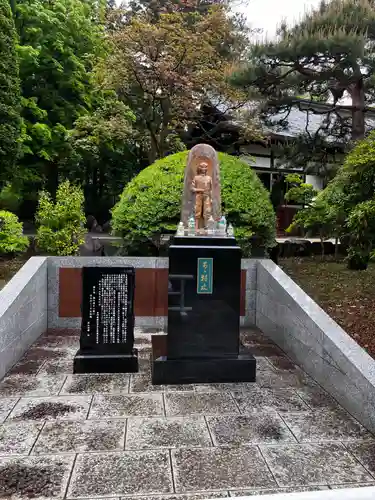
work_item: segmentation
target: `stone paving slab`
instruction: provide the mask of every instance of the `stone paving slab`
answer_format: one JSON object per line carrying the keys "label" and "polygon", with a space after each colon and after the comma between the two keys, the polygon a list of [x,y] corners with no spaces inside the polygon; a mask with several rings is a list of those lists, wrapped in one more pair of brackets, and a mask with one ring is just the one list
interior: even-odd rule
{"label": "stone paving slab", "polygon": [[230,489],[262,486],[271,487],[276,484],[258,448],[250,447],[245,447],[185,449],[172,450],[172,459],[176,491],[181,492],[197,491],[201,490]]}
{"label": "stone paving slab", "polygon": [[293,390],[287,389],[263,389],[254,384],[253,388],[240,391],[236,391],[232,393],[241,413],[251,413],[257,411],[276,411],[280,412],[289,411],[307,411],[309,408],[298,395]]}
{"label": "stone paving slab", "polygon": [[273,388],[292,388],[296,389],[308,387],[316,387],[317,385],[315,381],[304,372],[291,372],[283,370],[277,370],[273,372],[258,372],[256,382],[260,387],[275,389]]}
{"label": "stone paving slab", "polygon": [[129,392],[129,386],[130,374],[91,374],[89,375],[69,375],[66,380],[60,392],[61,395],[68,394],[92,394],[101,393],[120,394]]}
{"label": "stone paving slab", "polygon": [[29,454],[41,430],[43,425],[42,423],[26,422],[14,422],[0,425],[0,455],[7,455],[20,454],[22,455]]}
{"label": "stone paving slab", "polygon": [[126,439],[126,449],[163,448],[194,447],[206,447],[212,445],[210,436],[205,419],[204,417],[172,417],[168,418],[163,417],[159,418],[129,418]]}
{"label": "stone paving slab", "polygon": [[321,410],[302,413],[288,413],[283,415],[284,420],[299,442],[336,441],[334,440],[346,441],[375,438],[374,436],[364,428],[361,424],[342,409],[334,411],[327,411]]}
{"label": "stone paving slab", "polygon": [[321,387],[317,386],[318,387],[305,387],[296,389],[295,391],[308,406],[312,409],[327,409],[336,410],[340,408],[339,403],[329,394]]}
{"label": "stone paving slab", "polygon": [[33,396],[33,397],[57,395],[62,387],[66,377],[63,375],[56,375],[48,377],[41,376],[17,375],[11,375],[4,378],[0,383],[0,397],[17,396]]}
{"label": "stone paving slab", "polygon": [[145,373],[131,374],[130,387],[130,393],[147,392],[153,392],[176,391],[189,391],[194,390],[194,385],[190,384],[182,385],[153,385],[151,377],[151,370]]}
{"label": "stone paving slab", "polygon": [[50,350],[67,350],[68,352],[72,351],[75,353],[79,348],[79,336],[42,336],[38,341],[34,343],[34,347],[47,349]]}
{"label": "stone paving slab", "polygon": [[54,498],[63,499],[69,479],[74,459],[74,455],[71,456],[32,457],[12,458],[8,458],[0,457],[0,498],[32,498],[36,500],[50,498]]}
{"label": "stone paving slab", "polygon": [[126,420],[103,420],[101,421],[76,421],[54,422],[47,422],[38,438],[33,450],[32,454],[80,453],[84,452],[113,451],[122,451],[124,448]]}
{"label": "stone paving slab", "polygon": [[296,441],[293,435],[283,421],[277,414],[261,413],[256,413],[252,415],[226,416],[212,417],[208,416],[207,421],[213,440],[214,444],[218,446],[225,445],[237,446],[242,445],[265,443],[281,443],[290,442],[295,443]]}
{"label": "stone paving slab", "polygon": [[249,389],[253,389],[255,383],[213,383],[209,384],[198,384],[193,387],[196,392],[218,392],[229,391],[229,392]]}
{"label": "stone paving slab", "polygon": [[329,489],[329,485],[324,485],[322,486],[312,486],[288,488],[283,487],[279,488],[267,489],[258,489],[244,490],[230,491],[230,497],[252,496],[261,495],[269,495],[274,494],[303,492],[314,491],[321,491]]}
{"label": "stone paving slab", "polygon": [[164,416],[163,394],[131,394],[127,395],[98,395],[94,396],[88,419],[95,419],[138,416],[142,417],[147,416]]}
{"label": "stone paving slab", "polygon": [[31,361],[43,361],[61,359],[72,359],[73,353],[68,351],[52,349],[49,349],[45,347],[36,347],[32,346],[20,361],[20,363]]}
{"label": "stone paving slab", "polygon": [[36,360],[24,360],[19,362],[9,371],[8,375],[26,375],[24,374],[32,375],[36,375],[39,371],[44,363],[44,359],[40,359]]}
{"label": "stone paving slab", "polygon": [[278,484],[282,486],[318,485],[348,483],[360,483],[371,482],[374,480],[361,464],[346,450],[342,444],[324,443],[326,444],[306,444],[275,446],[261,446],[260,448],[264,457]]}
{"label": "stone paving slab", "polygon": [[271,356],[267,358],[267,359],[272,366],[276,370],[294,373],[302,373],[302,370],[288,358],[284,356]]}
{"label": "stone paving slab", "polygon": [[342,489],[351,488],[373,487],[375,486],[375,482],[370,482],[368,483],[356,483],[350,484],[330,485],[329,488],[332,489]]}
{"label": "stone paving slab", "polygon": [[165,399],[166,416],[184,416],[198,414],[212,415],[213,414],[228,414],[239,413],[238,409],[233,399],[229,393],[224,392],[198,393],[191,392],[189,393],[168,393],[164,395]]}
{"label": "stone paving slab", "polygon": [[38,372],[38,375],[43,376],[48,375],[52,375],[63,374],[68,375],[72,374],[73,368],[73,363],[71,357],[61,357],[63,358],[52,359],[43,361],[43,363]]}
{"label": "stone paving slab", "polygon": [[22,398],[16,405],[9,416],[7,420],[51,420],[58,419],[81,420],[86,419],[93,396],[58,396],[60,397],[38,398]]}
{"label": "stone paving slab", "polygon": [[375,441],[371,441],[367,443],[353,443],[345,445],[347,450],[355,457],[356,457],[363,466],[375,477]]}
{"label": "stone paving slab", "polygon": [[207,500],[211,499],[224,498],[228,497],[228,492],[223,491],[221,492],[209,492],[194,494],[179,494],[173,495],[151,496],[146,496],[148,497],[143,496],[139,497],[140,496],[129,496],[123,497],[119,500]]}
{"label": "stone paving slab", "polygon": [[273,365],[269,362],[268,358],[264,357],[256,357],[256,368],[257,372],[262,371],[272,371],[275,369]]}
{"label": "stone paving slab", "polygon": [[10,413],[11,411],[14,407],[19,399],[20,398],[14,397],[12,398],[4,398],[0,399],[0,424],[3,423]]}
{"label": "stone paving slab", "polygon": [[131,494],[173,493],[173,486],[169,451],[155,451],[151,451],[95,454],[82,454],[78,455],[68,491],[68,498],[86,498],[90,496],[112,495],[117,496]]}

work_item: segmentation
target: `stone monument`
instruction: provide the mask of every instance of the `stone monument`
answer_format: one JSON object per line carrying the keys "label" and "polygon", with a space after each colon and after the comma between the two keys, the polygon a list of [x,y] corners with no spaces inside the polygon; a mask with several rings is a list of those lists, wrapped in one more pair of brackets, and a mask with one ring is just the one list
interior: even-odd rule
{"label": "stone monument", "polygon": [[137,351],[134,347],[134,306],[135,268],[83,267],[82,272],[82,321],[80,343],[80,349],[74,357],[73,373],[122,373],[138,371],[138,360]]}
{"label": "stone monument", "polygon": [[210,145],[202,144],[194,147],[190,152],[185,172],[180,225],[169,250],[168,324],[167,347],[166,356],[154,357],[152,378],[154,384],[173,384],[219,382],[255,382],[256,361],[252,355],[239,355],[240,301],[241,273],[241,251],[235,240],[232,225],[227,232],[225,217],[221,215],[220,170],[216,151]]}

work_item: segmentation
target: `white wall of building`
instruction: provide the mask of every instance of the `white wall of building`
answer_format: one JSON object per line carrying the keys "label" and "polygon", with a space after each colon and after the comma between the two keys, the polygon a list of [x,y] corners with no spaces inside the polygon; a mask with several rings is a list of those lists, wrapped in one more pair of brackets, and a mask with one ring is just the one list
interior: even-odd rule
{"label": "white wall of building", "polygon": [[323,179],[318,176],[314,175],[306,175],[306,182],[307,184],[311,184],[316,190],[320,190],[323,189]]}

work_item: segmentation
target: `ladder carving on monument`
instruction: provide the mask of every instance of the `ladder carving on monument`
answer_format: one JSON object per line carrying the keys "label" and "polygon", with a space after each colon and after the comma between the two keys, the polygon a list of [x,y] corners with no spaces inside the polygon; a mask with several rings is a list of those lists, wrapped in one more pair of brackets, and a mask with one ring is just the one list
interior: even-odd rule
{"label": "ladder carving on monument", "polygon": [[194,280],[194,275],[170,274],[169,277],[169,281],[176,280],[180,281],[180,290],[168,290],[168,296],[179,296],[180,300],[178,306],[172,306],[168,307],[168,311],[176,311],[181,313],[181,315],[186,315],[187,312],[192,311],[192,307],[185,306],[185,285],[187,280]]}

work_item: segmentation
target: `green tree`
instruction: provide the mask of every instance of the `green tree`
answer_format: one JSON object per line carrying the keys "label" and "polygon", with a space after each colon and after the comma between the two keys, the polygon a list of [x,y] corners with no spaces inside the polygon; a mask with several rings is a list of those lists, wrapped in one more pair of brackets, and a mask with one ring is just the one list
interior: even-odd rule
{"label": "green tree", "polygon": [[19,51],[22,92],[23,115],[25,127],[23,139],[22,179],[26,184],[25,191],[35,192],[41,185],[45,185],[53,195],[56,191],[59,180],[59,162],[65,157],[68,133],[77,119],[91,109],[94,86],[94,69],[97,62],[104,54],[103,27],[100,23],[99,15],[100,3],[80,0],[52,0],[48,2],[40,0],[26,0],[17,4],[15,19],[20,41]]}
{"label": "green tree", "polygon": [[336,234],[348,249],[348,268],[353,269],[365,269],[370,258],[371,250],[375,243],[375,132],[373,132],[364,140],[358,142],[356,146],[347,156],[343,165],[339,170],[336,176],[319,195],[319,199],[330,207],[331,214]]}
{"label": "green tree", "polygon": [[305,183],[300,175],[296,174],[288,174],[285,179],[287,183],[289,188],[285,195],[285,200],[306,206],[311,204],[316,196],[317,196],[318,192],[311,184]]}
{"label": "green tree", "polygon": [[123,103],[118,101],[116,95],[111,95],[102,100],[102,105],[97,107],[91,114],[84,115],[77,120],[69,135],[69,141],[71,152],[64,165],[63,174],[84,186],[86,205],[86,211],[98,218],[109,217],[109,212],[125,185],[140,169],[136,139],[132,125],[135,119],[134,114]]}
{"label": "green tree", "polygon": [[[232,89],[226,80],[226,75],[234,59],[239,57],[243,47],[234,43],[236,32],[225,10],[219,6],[202,15],[195,13],[177,12],[159,15],[157,22],[145,13],[133,16],[129,22],[113,33],[112,40],[115,46],[115,53],[110,65],[112,79],[120,97],[136,114],[136,126],[145,139],[146,148],[148,152],[148,164],[168,154],[185,147],[177,140],[181,131],[199,119],[202,104],[212,100],[227,109],[238,107],[241,100],[241,93]],[[231,42],[233,48],[229,54],[222,48],[231,46]]]}
{"label": "green tree", "polygon": [[[332,159],[324,159],[324,150],[327,146],[327,138],[332,139],[345,148],[352,140],[362,139],[365,134],[365,115],[368,105],[374,102],[375,90],[373,47],[375,40],[375,12],[373,0],[323,0],[318,7],[305,15],[299,23],[292,27],[282,24],[278,31],[279,37],[276,41],[268,41],[254,45],[251,50],[248,63],[234,74],[233,80],[239,87],[258,92],[262,96],[264,116],[269,124],[271,117],[277,125],[286,126],[292,109],[297,107],[306,114],[306,130],[299,145],[306,153],[306,144],[328,165]],[[319,127],[310,127],[310,119],[313,112],[323,118]],[[344,107],[338,105],[339,101],[345,94],[351,98],[352,105]],[[305,99],[312,100],[314,105],[306,105]],[[330,104],[319,107],[319,103]]]}
{"label": "green tree", "polygon": [[39,200],[38,209],[36,215],[36,222],[38,223],[37,236],[37,245],[39,250],[47,254],[63,256],[68,255],[77,255],[80,247],[84,242],[85,229],[84,228],[85,218],[83,209],[84,201],[84,195],[82,189],[65,181],[59,185],[56,195],[56,203],[52,200],[50,194],[44,191],[39,194]]}
{"label": "green tree", "polygon": [[[123,192],[120,200],[113,210],[112,226],[115,232],[123,237],[128,252],[137,253],[156,250],[152,242],[155,235],[174,232],[180,219],[181,203],[184,174],[188,153],[184,151],[159,160],[139,173],[126,187]],[[257,236],[260,244],[269,247],[274,246],[275,236],[275,215],[269,198],[269,194],[254,171],[245,163],[232,156],[219,152],[222,198],[222,207],[228,221],[234,225],[236,237],[240,243],[245,254],[249,253],[249,238],[253,235]]]}
{"label": "green tree", "polygon": [[8,180],[15,166],[19,154],[20,116],[20,101],[19,72],[17,55],[16,50],[16,42],[17,38],[9,0],[0,0],[0,185]]}

